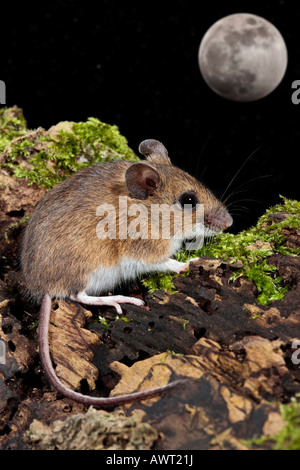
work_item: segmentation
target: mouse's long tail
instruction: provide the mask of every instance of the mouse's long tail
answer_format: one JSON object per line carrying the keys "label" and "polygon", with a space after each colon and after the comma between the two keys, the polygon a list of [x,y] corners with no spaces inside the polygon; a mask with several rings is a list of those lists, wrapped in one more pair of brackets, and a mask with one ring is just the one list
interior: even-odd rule
{"label": "mouse's long tail", "polygon": [[164,392],[174,387],[183,382],[182,380],[177,380],[161,387],[133,393],[121,396],[111,397],[106,398],[100,397],[94,397],[81,394],[70,389],[61,382],[56,375],[51,360],[49,348],[49,341],[48,337],[51,311],[51,298],[47,293],[43,298],[40,311],[39,330],[39,351],[43,367],[46,375],[50,383],[58,392],[75,401],[86,404],[106,407],[107,406],[116,406],[135,401],[145,399]]}

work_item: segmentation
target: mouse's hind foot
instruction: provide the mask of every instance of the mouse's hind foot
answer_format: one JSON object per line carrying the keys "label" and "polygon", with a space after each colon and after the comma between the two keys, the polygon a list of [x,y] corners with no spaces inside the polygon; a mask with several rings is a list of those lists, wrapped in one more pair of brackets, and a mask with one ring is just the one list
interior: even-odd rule
{"label": "mouse's hind foot", "polygon": [[124,303],[128,303],[133,304],[139,306],[144,305],[144,302],[140,299],[120,295],[110,296],[104,296],[100,297],[88,295],[84,290],[75,295],[70,295],[70,299],[88,305],[107,306],[111,306],[115,307],[118,313],[122,315],[122,307],[118,304]]}

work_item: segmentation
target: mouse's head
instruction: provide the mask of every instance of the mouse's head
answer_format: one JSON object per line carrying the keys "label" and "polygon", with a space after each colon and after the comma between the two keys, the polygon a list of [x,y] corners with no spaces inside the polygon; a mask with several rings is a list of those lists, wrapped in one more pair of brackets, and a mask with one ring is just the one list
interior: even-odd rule
{"label": "mouse's head", "polygon": [[[207,188],[191,175],[172,165],[166,149],[162,143],[152,139],[148,139],[142,142],[139,147],[139,152],[146,157],[146,161],[132,164],[127,170],[125,176],[126,187],[130,197],[143,201],[146,206],[164,205],[167,212],[167,206],[171,207],[171,223],[170,232],[171,237],[184,239],[199,235],[209,236],[218,234],[232,225],[232,218],[223,204]],[[164,227],[164,220],[159,225]]]}

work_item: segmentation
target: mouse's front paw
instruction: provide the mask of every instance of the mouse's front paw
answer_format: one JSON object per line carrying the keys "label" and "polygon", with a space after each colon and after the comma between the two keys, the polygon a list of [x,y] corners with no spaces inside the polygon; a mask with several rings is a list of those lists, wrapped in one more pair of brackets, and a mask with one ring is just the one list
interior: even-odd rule
{"label": "mouse's front paw", "polygon": [[192,261],[196,261],[200,258],[193,258],[186,262],[180,262],[174,259],[169,259],[167,263],[167,269],[173,272],[179,273],[188,271],[190,262]]}
{"label": "mouse's front paw", "polygon": [[185,263],[182,263],[182,269],[181,267],[179,271],[177,271],[178,273],[183,272],[187,272],[190,267],[190,263],[194,261],[198,261],[200,259],[198,258],[193,258],[189,260]]}

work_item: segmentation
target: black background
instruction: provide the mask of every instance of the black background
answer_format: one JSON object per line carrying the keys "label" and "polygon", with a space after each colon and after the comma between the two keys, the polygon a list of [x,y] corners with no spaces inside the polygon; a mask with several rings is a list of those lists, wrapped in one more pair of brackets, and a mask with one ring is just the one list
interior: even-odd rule
{"label": "black background", "polygon": [[[254,152],[226,193],[253,179],[239,189],[247,191],[236,193],[229,201],[235,203],[230,206],[235,221],[232,231],[249,227],[267,207],[279,202],[279,194],[299,199],[299,169],[300,107],[292,103],[292,82],[300,78],[300,8],[296,2],[275,0],[266,2],[242,1],[155,1],[150,2],[102,0],[96,1],[85,0],[78,3],[74,1],[17,3],[6,6],[1,15],[1,48],[0,77],[6,84],[8,107],[15,104],[22,107],[30,129],[40,126],[47,128],[61,120],[84,121],[91,115],[111,124],[117,124],[136,153],[141,139],[156,138],[165,144],[174,163],[195,175],[220,196],[250,154]],[[288,49],[289,59],[287,72],[279,87],[267,97],[251,103],[238,103],[221,98],[208,88],[201,76],[198,65],[198,48],[204,34],[213,23],[224,16],[239,12],[247,12],[262,16],[274,24],[284,37]]]}

